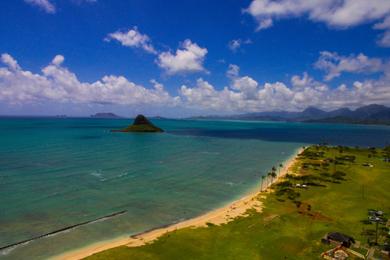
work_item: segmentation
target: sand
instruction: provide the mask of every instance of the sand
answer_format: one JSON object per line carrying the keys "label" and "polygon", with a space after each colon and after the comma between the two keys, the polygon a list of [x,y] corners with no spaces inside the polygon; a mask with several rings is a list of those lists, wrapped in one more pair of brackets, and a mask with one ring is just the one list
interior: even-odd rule
{"label": "sand", "polygon": [[[153,241],[165,234],[176,230],[189,227],[194,228],[207,226],[207,223],[211,223],[217,225],[227,223],[237,217],[244,216],[248,209],[254,209],[260,213],[262,209],[262,203],[259,199],[264,198],[268,187],[263,186],[263,192],[260,191],[260,183],[257,190],[233,202],[226,206],[209,212],[203,215],[181,222],[165,227],[156,229],[129,237],[122,237],[112,240],[99,242],[77,250],[67,252],[52,259],[78,260],[99,252],[119,246],[124,246],[135,247],[144,245]],[[301,153],[303,149],[300,149],[297,153],[285,162],[283,167],[280,171],[277,181],[286,174],[294,163],[297,154]]]}

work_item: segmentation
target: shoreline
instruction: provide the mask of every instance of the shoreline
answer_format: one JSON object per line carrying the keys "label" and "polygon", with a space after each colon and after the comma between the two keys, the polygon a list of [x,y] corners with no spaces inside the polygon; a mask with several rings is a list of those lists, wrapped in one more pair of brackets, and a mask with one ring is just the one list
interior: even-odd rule
{"label": "shoreline", "polygon": [[273,183],[268,184],[263,191],[259,190],[261,186],[261,180],[256,187],[246,195],[230,203],[225,206],[205,213],[199,216],[173,224],[149,230],[130,236],[124,236],[109,240],[101,241],[85,247],[65,252],[64,253],[50,258],[51,259],[64,260],[76,260],[84,258],[100,252],[106,250],[121,246],[135,247],[144,245],[153,241],[165,234],[179,229],[192,227],[190,228],[207,227],[208,223],[219,225],[227,223],[240,216],[245,216],[246,210],[254,208],[257,212],[261,212],[263,208],[262,202],[256,198],[265,198],[265,193],[272,184],[280,180],[285,175],[286,175],[291,167],[295,162],[298,154],[302,153],[303,147],[296,149],[293,155],[292,155],[283,162],[283,166],[278,176]]}

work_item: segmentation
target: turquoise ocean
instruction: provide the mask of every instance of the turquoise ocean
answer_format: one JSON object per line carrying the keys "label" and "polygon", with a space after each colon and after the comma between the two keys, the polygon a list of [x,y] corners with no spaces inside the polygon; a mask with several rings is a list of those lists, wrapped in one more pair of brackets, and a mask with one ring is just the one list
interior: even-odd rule
{"label": "turquoise ocean", "polygon": [[101,241],[134,234],[194,217],[224,205],[259,187],[261,176],[290,157],[300,146],[322,142],[339,145],[382,146],[390,144],[390,126],[378,126],[290,123],[280,122],[211,121],[203,120],[175,120],[157,119],[152,121],[167,132],[159,134],[111,133],[111,129],[121,128],[131,123],[130,119],[34,118],[1,118],[0,123],[0,248],[57,230],[118,212],[126,211],[122,214],[97,221],[0,251],[0,259],[42,259]]}

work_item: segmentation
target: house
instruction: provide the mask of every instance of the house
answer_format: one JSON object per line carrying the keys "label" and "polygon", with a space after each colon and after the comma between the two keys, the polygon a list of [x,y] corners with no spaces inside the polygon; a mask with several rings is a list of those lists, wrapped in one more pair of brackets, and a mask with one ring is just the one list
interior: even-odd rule
{"label": "house", "polygon": [[331,232],[326,235],[326,240],[328,240],[330,242],[335,242],[340,244],[345,247],[349,248],[352,245],[350,244],[354,244],[355,242],[354,238],[351,237],[342,233],[336,232]]}

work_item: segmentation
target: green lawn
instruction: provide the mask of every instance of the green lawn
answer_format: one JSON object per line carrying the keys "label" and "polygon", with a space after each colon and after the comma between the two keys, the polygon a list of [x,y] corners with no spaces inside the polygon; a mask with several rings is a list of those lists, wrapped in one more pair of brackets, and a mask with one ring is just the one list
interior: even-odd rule
{"label": "green lawn", "polygon": [[[305,150],[292,170],[299,175],[289,175],[285,181],[273,186],[275,192],[268,195],[264,202],[265,207],[262,213],[251,212],[249,216],[238,218],[227,224],[194,229],[188,228],[176,231],[165,235],[153,243],[137,248],[120,247],[105,251],[87,258],[90,259],[269,259],[318,259],[321,253],[331,247],[320,243],[321,238],[330,231],[339,231],[352,236],[363,244],[367,243],[367,237],[361,233],[365,229],[374,229],[374,225],[365,224],[361,221],[367,219],[367,210],[371,208],[383,210],[390,215],[390,163],[384,162],[385,150],[379,149],[374,150],[364,149],[316,146],[312,146]],[[310,183],[307,189],[297,188],[296,183]],[[362,165],[369,162],[373,167]],[[351,156],[356,156],[353,162]]]}

